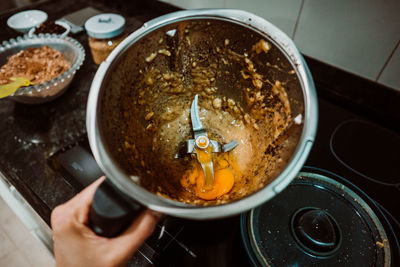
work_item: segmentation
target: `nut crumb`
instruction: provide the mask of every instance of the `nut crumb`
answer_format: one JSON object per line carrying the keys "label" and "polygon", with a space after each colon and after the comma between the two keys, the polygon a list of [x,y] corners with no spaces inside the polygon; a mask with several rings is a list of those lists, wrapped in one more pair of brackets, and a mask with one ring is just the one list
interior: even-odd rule
{"label": "nut crumb", "polygon": [[152,53],[147,57],[146,56],[145,61],[148,62],[152,62],[157,55],[156,53]]}
{"label": "nut crumb", "polygon": [[266,41],[262,39],[261,40],[254,45],[253,44],[252,50],[256,52],[258,54],[259,54],[264,51],[266,53],[271,49],[271,45]]}
{"label": "nut crumb", "polygon": [[227,100],[229,108],[234,108],[232,107],[236,104],[234,100],[230,99],[228,99],[228,102]]}
{"label": "nut crumb", "polygon": [[385,247],[384,246],[384,243],[379,241],[376,241],[376,245],[381,248]]}
{"label": "nut crumb", "polygon": [[161,54],[168,56],[171,56],[171,52],[165,49],[162,49],[158,50],[158,53]]}
{"label": "nut crumb", "polygon": [[213,107],[217,109],[220,109],[222,106],[222,100],[219,98],[215,98],[213,101]]}
{"label": "nut crumb", "polygon": [[154,113],[155,112],[151,112],[149,113],[145,116],[145,120],[149,120],[153,117]]}
{"label": "nut crumb", "polygon": [[244,117],[245,122],[248,124],[252,123],[251,122],[251,119],[249,115],[250,114],[245,114]]}

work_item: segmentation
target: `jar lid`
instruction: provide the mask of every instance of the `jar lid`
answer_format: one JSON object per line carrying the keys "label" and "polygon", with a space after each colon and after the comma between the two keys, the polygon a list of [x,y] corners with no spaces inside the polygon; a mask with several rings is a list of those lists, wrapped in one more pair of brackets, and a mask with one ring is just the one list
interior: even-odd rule
{"label": "jar lid", "polygon": [[285,190],[272,200],[242,216],[242,234],[246,248],[255,266],[290,266],[337,266],[341,265],[356,266],[390,266],[391,258],[391,250],[386,233],[382,224],[373,210],[362,197],[343,184],[336,181],[324,175],[314,173],[302,172]]}
{"label": "jar lid", "polygon": [[112,13],[104,13],[92,17],[88,19],[85,23],[85,28],[89,36],[95,38],[99,39],[103,39],[112,38],[122,33],[125,27],[125,18],[120,15]]}

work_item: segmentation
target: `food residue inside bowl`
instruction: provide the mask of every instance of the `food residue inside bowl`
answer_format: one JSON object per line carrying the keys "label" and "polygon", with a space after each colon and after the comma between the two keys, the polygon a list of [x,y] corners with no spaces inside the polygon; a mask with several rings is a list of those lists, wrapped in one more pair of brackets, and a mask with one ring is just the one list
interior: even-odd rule
{"label": "food residue inside bowl", "polygon": [[55,23],[55,21],[44,21],[39,27],[35,29],[34,34],[46,33],[55,34],[60,34],[64,33],[67,29],[62,26]]}
{"label": "food residue inside bowl", "polygon": [[34,84],[40,84],[49,81],[66,71],[70,68],[70,64],[64,57],[62,53],[48,46],[43,46],[39,48],[32,47],[22,50],[8,58],[7,63],[0,68],[0,85],[6,84],[10,82],[10,78],[15,77],[23,77],[29,80]]}
{"label": "food residue inside bowl", "polygon": [[[259,190],[273,181],[288,162],[299,139],[301,127],[293,122],[293,115],[302,114],[301,87],[294,68],[276,46],[268,40],[241,28],[237,34],[233,29],[240,29],[222,22],[194,21],[175,25],[154,33],[134,46],[120,62],[104,93],[102,115],[102,130],[109,146],[119,153],[114,154],[127,174],[140,178],[137,183],[151,192],[163,197],[195,205],[219,205],[240,199]],[[224,145],[234,140],[239,144],[233,150],[223,153],[212,153],[211,160],[209,151],[203,150],[201,155],[186,154],[182,144],[193,137],[190,108],[195,95],[199,96],[198,108],[199,118],[210,139]],[[211,184],[207,181],[207,163],[213,162],[214,178]]]}

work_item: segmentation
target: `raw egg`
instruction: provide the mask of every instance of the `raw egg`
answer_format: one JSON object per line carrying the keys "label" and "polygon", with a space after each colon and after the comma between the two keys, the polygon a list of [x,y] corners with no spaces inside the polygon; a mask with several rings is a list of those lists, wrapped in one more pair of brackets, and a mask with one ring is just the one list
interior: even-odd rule
{"label": "raw egg", "polygon": [[216,170],[214,177],[214,184],[210,190],[205,189],[205,181],[203,172],[200,172],[196,182],[196,187],[195,194],[200,198],[207,200],[212,200],[217,198],[229,192],[232,188],[234,184],[234,175],[228,168],[224,168],[226,169]]}
{"label": "raw egg", "polygon": [[[186,171],[180,181],[182,186],[192,192],[198,197],[205,200],[213,200],[229,192],[233,187],[235,179],[235,174],[239,177],[241,175],[236,163],[230,153],[224,153],[225,155],[220,154],[214,158],[213,163],[216,170],[214,173],[214,180],[210,186],[206,186],[206,181],[202,167],[198,162],[192,162],[190,169]],[[203,163],[211,160],[205,152],[199,154],[198,156],[199,162],[201,159]]]}

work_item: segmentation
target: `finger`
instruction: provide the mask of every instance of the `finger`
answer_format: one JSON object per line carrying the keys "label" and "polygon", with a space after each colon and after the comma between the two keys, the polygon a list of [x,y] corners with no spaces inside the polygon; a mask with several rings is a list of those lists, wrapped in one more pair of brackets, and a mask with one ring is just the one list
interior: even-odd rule
{"label": "finger", "polygon": [[69,208],[74,209],[77,211],[77,218],[80,223],[87,223],[89,210],[95,193],[97,189],[100,185],[105,179],[105,176],[102,176],[94,182],[84,189],[69,201],[65,204],[69,206]]}
{"label": "finger", "polygon": [[140,214],[138,218],[136,218],[129,228],[126,230],[119,236],[111,240],[114,244],[114,245],[124,249],[126,254],[130,255],[139,248],[142,244],[153,232],[162,214],[151,210],[147,209]]}
{"label": "finger", "polygon": [[84,204],[86,205],[91,203],[93,198],[93,196],[98,186],[105,180],[105,176],[102,176],[85,188],[66,203],[80,204],[79,205],[80,207],[83,203]]}

